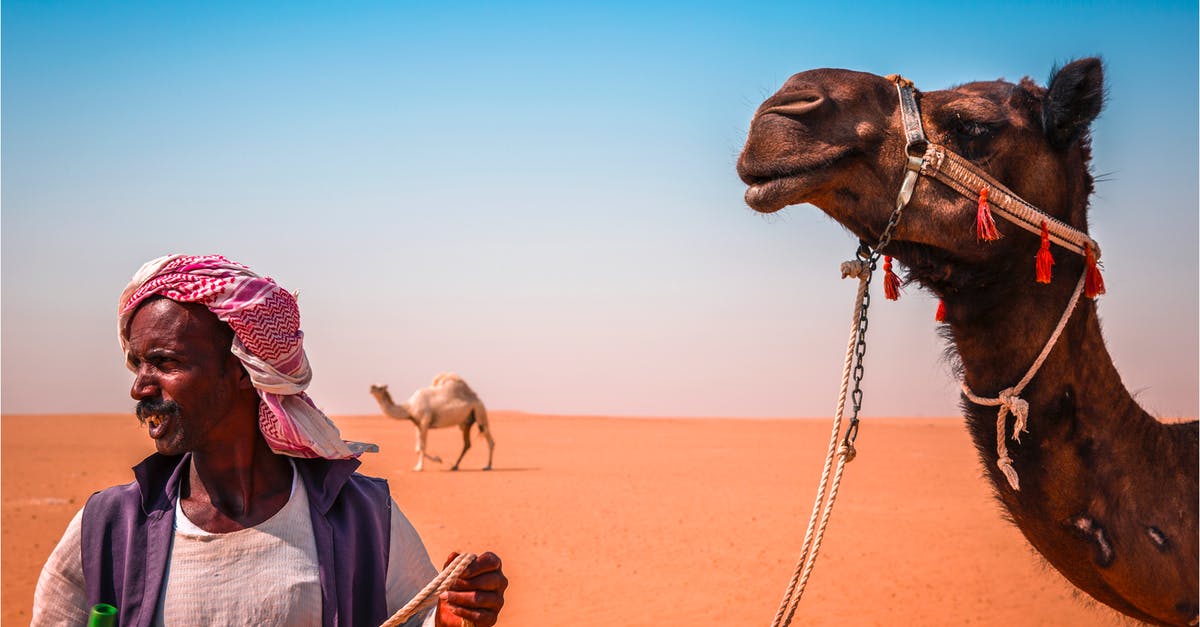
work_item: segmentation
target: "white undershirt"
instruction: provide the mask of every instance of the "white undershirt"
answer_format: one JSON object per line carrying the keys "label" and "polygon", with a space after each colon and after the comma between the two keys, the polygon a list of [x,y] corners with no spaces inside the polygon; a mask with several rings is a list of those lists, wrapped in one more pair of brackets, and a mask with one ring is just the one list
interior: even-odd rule
{"label": "white undershirt", "polygon": [[[259,624],[272,623],[300,627],[320,626],[322,608],[317,551],[309,512],[306,490],[300,485],[293,465],[291,490],[287,503],[269,519],[255,526],[226,533],[210,533],[198,527],[183,512],[181,499],[176,499],[174,536],[156,611],[155,625],[236,624]],[[225,595],[220,591],[236,591]]]}
{"label": "white undershirt", "polygon": [[[293,466],[292,489],[287,504],[268,520],[253,527],[227,533],[207,533],[188,520],[176,498],[175,532],[155,616],[155,625],[320,625],[322,608],[317,555],[306,491]],[[81,560],[81,509],[48,559],[35,590],[32,625],[80,625],[86,622],[88,613]],[[409,600],[437,573],[419,536],[392,499],[389,560],[386,578],[387,603],[389,616]],[[434,625],[432,610],[411,619],[406,625]]]}

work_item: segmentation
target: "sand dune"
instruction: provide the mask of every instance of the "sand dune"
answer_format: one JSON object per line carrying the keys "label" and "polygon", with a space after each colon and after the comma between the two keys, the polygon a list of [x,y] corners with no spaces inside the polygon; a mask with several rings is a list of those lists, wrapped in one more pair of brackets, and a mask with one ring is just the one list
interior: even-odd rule
{"label": "sand dune", "polygon": [[[362,472],[387,478],[395,497],[419,531],[438,565],[451,550],[494,550],[502,556],[511,583],[501,624],[518,626],[685,625],[768,625],[790,576],[814,495],[830,427],[822,420],[654,419],[543,416],[495,411],[496,471],[482,473],[485,446],[471,450],[457,474],[435,464],[413,474],[413,427],[376,416],[337,418],[346,438],[378,442],[382,453],[366,456]],[[858,441],[859,456],[849,467],[817,567],[794,625],[1115,625],[1124,623],[1113,613],[1078,600],[1069,585],[1040,561],[992,500],[962,422],[952,419],[865,419]],[[27,625],[36,575],[69,519],[95,489],[132,479],[128,469],[152,450],[149,441],[131,416],[4,416],[2,420],[2,623]],[[430,450],[452,460],[458,449],[457,429],[431,432]]]}

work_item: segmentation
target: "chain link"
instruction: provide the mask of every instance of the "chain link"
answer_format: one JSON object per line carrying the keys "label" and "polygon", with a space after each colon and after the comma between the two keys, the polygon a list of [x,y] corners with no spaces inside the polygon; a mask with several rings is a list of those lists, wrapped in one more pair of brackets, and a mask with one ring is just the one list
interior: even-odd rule
{"label": "chain link", "polygon": [[852,449],[858,433],[860,421],[859,417],[863,396],[861,384],[865,371],[863,360],[866,352],[866,336],[869,324],[868,313],[871,300],[869,285],[877,266],[878,259],[882,256],[882,251],[891,241],[892,234],[900,219],[905,203],[899,201],[896,208],[890,217],[877,244],[874,248],[861,239],[856,255],[867,263],[870,271],[865,279],[867,283],[859,313],[856,332],[856,343],[854,351],[854,364],[852,373],[853,387],[851,394],[852,412],[843,443],[847,448]]}
{"label": "chain link", "polygon": [[901,215],[906,203],[902,202],[898,202],[896,208],[890,217],[878,242],[874,249],[872,256],[872,260],[876,260],[881,254],[882,249],[890,243],[893,231],[899,222]]}
{"label": "chain link", "polygon": [[866,333],[868,329],[868,313],[871,297],[869,287],[870,280],[876,267],[876,254],[869,261],[870,272],[865,280],[867,285],[864,291],[862,304],[859,311],[856,333],[856,343],[854,351],[854,365],[852,373],[853,387],[851,394],[852,413],[843,442],[846,447],[852,449],[858,433],[860,419],[859,418],[863,396],[861,382],[865,371],[863,363],[866,350]]}

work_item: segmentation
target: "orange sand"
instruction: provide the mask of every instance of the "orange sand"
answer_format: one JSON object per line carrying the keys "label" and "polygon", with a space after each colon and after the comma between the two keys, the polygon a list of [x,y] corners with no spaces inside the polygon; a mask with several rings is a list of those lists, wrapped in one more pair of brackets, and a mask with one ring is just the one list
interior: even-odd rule
{"label": "orange sand", "polygon": [[[378,442],[383,452],[365,457],[363,472],[389,479],[393,494],[421,534],[438,566],[451,549],[500,553],[511,583],[501,625],[768,625],[789,578],[803,535],[830,428],[824,420],[646,419],[541,416],[495,411],[496,471],[481,473],[486,447],[479,439],[457,474],[435,463],[414,474],[413,427],[376,416],[337,418],[346,438]],[[794,625],[1087,625],[1120,623],[1110,611],[1077,600],[1068,583],[1041,562],[1014,527],[1002,520],[960,420],[866,419],[859,438],[859,457],[849,466],[817,566]],[[2,623],[27,625],[37,573],[71,517],[93,490],[132,479],[128,469],[151,450],[150,442],[131,416],[4,416],[2,420]],[[458,430],[432,432],[430,450],[448,458],[458,453]]]}

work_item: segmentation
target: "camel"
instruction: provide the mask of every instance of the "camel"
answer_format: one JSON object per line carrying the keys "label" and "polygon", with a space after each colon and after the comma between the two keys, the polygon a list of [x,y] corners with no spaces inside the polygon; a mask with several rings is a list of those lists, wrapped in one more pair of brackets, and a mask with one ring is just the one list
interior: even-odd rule
{"label": "camel", "polygon": [[[1087,256],[1054,248],[1052,272],[1036,269],[1040,237],[996,219],[997,238],[981,237],[986,191],[978,202],[938,178],[922,174],[882,253],[907,267],[907,280],[941,297],[941,332],[949,341],[966,390],[992,397],[1018,382],[1034,362],[1062,317],[1067,321],[1061,336],[1020,396],[1028,405],[1027,434],[1008,443],[1013,481],[997,463],[997,407],[977,404],[965,392],[960,402],[970,433],[998,499],[1031,545],[1074,585],[1102,603],[1138,620],[1161,625],[1198,624],[1198,429],[1196,421],[1168,424],[1143,411],[1125,388],[1103,341],[1095,300],[1081,297],[1072,313],[1063,314],[1095,264]],[[879,242],[898,202],[897,193],[911,161],[898,93],[902,80],[842,69],[815,69],[794,75],[757,109],[737,165],[749,207],[766,214],[800,202],[815,205],[868,245]],[[1087,57],[1055,70],[1045,88],[1026,78],[1015,84],[1002,80],[974,82],[939,91],[912,90],[926,137],[922,145],[956,153],[1033,206],[1085,234],[1089,201],[1092,191],[1090,126],[1105,100],[1102,61]]]}
{"label": "camel", "polygon": [[471,426],[477,424],[489,447],[488,461],[483,470],[491,470],[494,447],[494,440],[489,426],[486,408],[480,399],[461,377],[454,373],[440,373],[434,379],[431,385],[414,392],[406,402],[399,404],[394,403],[386,385],[372,385],[369,391],[379,404],[385,415],[398,419],[412,421],[417,428],[416,443],[417,461],[413,471],[422,471],[425,458],[440,464],[442,458],[426,453],[428,429],[458,426],[463,434],[463,448],[451,470],[456,471],[466,453],[471,448],[470,433]]}

